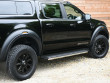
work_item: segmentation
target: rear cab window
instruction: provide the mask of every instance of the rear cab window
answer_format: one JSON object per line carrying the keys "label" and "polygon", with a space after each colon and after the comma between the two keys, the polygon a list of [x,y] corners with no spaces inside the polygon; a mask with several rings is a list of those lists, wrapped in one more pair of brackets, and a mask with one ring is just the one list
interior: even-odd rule
{"label": "rear cab window", "polygon": [[44,17],[49,18],[62,18],[62,16],[61,9],[59,3],[43,3],[41,4],[42,10]]}
{"label": "rear cab window", "polygon": [[24,17],[31,18],[33,17],[34,19],[33,15],[35,14],[35,11],[32,10],[35,10],[34,6],[34,2],[32,1],[24,1],[26,0],[22,1],[11,1],[5,0],[7,1],[0,1],[0,18],[14,18],[12,17],[17,18],[22,18],[20,17],[24,18],[22,17],[26,18]]}
{"label": "rear cab window", "polygon": [[32,4],[29,2],[16,2],[17,12],[18,15],[31,15],[33,11],[32,10]]}
{"label": "rear cab window", "polygon": [[17,15],[15,2],[13,1],[0,1],[0,15]]}

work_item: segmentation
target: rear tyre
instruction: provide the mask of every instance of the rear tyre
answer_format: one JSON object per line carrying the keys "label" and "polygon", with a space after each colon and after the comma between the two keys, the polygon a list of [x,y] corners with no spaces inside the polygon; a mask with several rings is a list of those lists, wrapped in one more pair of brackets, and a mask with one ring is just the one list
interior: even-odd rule
{"label": "rear tyre", "polygon": [[94,40],[90,48],[89,55],[94,58],[101,58],[105,57],[108,51],[109,47],[108,39],[104,36],[102,35],[98,35]]}
{"label": "rear tyre", "polygon": [[33,48],[27,45],[18,45],[14,47],[13,47],[9,53],[8,52],[7,65],[8,72],[10,76],[17,80],[25,80],[31,77],[34,73],[36,69],[37,63],[38,62],[36,53]]}

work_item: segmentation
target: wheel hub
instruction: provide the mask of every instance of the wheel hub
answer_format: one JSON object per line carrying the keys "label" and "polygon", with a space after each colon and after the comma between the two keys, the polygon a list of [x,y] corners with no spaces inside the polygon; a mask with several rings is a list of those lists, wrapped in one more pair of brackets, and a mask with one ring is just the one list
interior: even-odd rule
{"label": "wheel hub", "polygon": [[19,73],[21,74],[25,74],[30,71],[30,68],[31,70],[33,63],[33,59],[32,61],[31,55],[27,54],[24,54],[19,57],[18,58],[16,65],[16,67]]}
{"label": "wheel hub", "polygon": [[22,65],[26,65],[26,61],[24,60],[22,60]]}
{"label": "wheel hub", "polygon": [[105,51],[106,47],[105,42],[102,40],[98,40],[95,45],[95,52],[99,55],[103,53]]}
{"label": "wheel hub", "polygon": [[103,47],[100,45],[98,45],[98,48],[101,49]]}

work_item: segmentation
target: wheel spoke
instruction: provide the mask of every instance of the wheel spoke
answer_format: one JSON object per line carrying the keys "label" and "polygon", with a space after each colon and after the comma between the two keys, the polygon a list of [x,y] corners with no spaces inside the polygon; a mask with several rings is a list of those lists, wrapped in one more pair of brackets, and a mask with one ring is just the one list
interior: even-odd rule
{"label": "wheel spoke", "polygon": [[29,55],[26,55],[25,59],[27,60],[29,57]]}
{"label": "wheel spoke", "polygon": [[15,64],[18,66],[22,64],[20,63]]}
{"label": "wheel spoke", "polygon": [[26,55],[24,53],[23,58],[24,61]]}
{"label": "wheel spoke", "polygon": [[24,70],[24,66],[22,69],[22,73],[26,72]]}
{"label": "wheel spoke", "polygon": [[97,41],[95,45],[95,52],[100,55],[101,54],[104,52],[106,47],[105,44],[104,40],[101,39]]}
{"label": "wheel spoke", "polygon": [[31,62],[33,60],[29,59],[28,58],[27,62]]}
{"label": "wheel spoke", "polygon": [[32,65],[31,64],[27,64],[27,66],[31,67]]}
{"label": "wheel spoke", "polygon": [[19,59],[17,60],[21,62],[23,60],[21,58],[17,58]]}
{"label": "wheel spoke", "polygon": [[28,71],[28,67],[26,66],[25,65],[25,70]]}
{"label": "wheel spoke", "polygon": [[22,66],[21,65],[18,69],[18,71],[21,71]]}
{"label": "wheel spoke", "polygon": [[30,55],[25,53],[26,54],[21,55],[17,60],[16,65],[16,67],[19,73],[24,74],[30,71],[31,68],[33,63],[32,59]]}

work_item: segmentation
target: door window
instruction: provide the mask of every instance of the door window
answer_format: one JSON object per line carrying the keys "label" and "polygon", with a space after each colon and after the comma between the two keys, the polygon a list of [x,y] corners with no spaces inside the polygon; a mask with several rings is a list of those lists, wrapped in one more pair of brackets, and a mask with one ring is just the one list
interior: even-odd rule
{"label": "door window", "polygon": [[70,5],[64,5],[67,15],[68,19],[81,20],[82,19],[82,15],[80,11],[79,11],[75,8]]}
{"label": "door window", "polygon": [[42,8],[44,16],[47,18],[62,18],[61,10],[59,4],[42,4]]}

